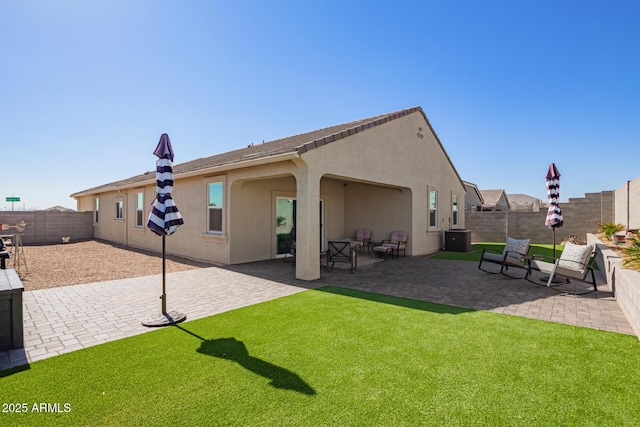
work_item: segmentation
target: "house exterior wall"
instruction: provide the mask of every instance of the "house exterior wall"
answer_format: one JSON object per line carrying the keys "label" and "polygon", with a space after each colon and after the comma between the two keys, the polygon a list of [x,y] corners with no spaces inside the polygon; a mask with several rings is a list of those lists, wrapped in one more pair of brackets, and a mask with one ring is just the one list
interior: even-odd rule
{"label": "house exterior wall", "polygon": [[[409,232],[407,254],[415,255],[435,252],[441,248],[443,231],[448,228],[452,214],[452,195],[458,195],[459,228],[464,228],[464,187],[421,112],[416,112],[308,151],[296,158],[242,168],[237,165],[219,168],[218,172],[187,177],[175,176],[173,197],[185,221],[176,233],[167,238],[167,253],[206,261],[231,264],[275,258],[276,254],[276,201],[278,197],[297,198],[297,250],[296,277],[309,280],[319,277],[319,246],[330,238],[351,237],[357,228],[371,228],[377,241],[388,238],[390,231],[401,230]],[[94,195],[86,195],[78,197],[78,209],[93,211],[95,196],[100,198],[99,222],[94,225],[94,236],[98,238],[135,247],[160,251],[160,238],[145,227],[155,193],[155,178],[151,176],[146,185]],[[207,233],[207,186],[208,182],[222,182],[224,189],[223,217],[224,231],[217,234]],[[428,196],[430,189],[438,192],[437,225],[429,228]],[[135,227],[137,192],[144,192],[143,227]],[[320,239],[319,200],[324,202],[323,242]],[[116,201],[124,203],[124,218],[115,219]]]}
{"label": "house exterior wall", "polygon": [[509,210],[509,205],[505,196],[503,192],[498,200],[498,201],[496,205],[496,210],[500,211],[504,211]]}
{"label": "house exterior wall", "polygon": [[[296,166],[292,162],[227,171],[223,173],[175,179],[172,196],[185,222],[173,235],[167,237],[166,253],[194,259],[225,264],[230,264],[271,258],[271,219],[272,195],[295,197],[296,189],[295,179],[292,174]],[[114,192],[107,192],[99,195],[100,201],[99,223],[94,224],[94,234],[96,238],[134,247],[156,251],[161,251],[161,239],[146,227],[156,189],[155,184]],[[222,182],[224,187],[223,218],[224,229],[222,233],[207,233],[207,184],[211,182]],[[137,192],[144,192],[143,227],[135,227]],[[77,206],[93,210],[95,195],[80,197]],[[115,210],[116,200],[124,200],[125,211],[124,220],[115,220]]]}
{"label": "house exterior wall", "polygon": [[368,229],[372,231],[372,242],[388,239],[391,232],[396,230],[405,231],[411,229],[411,192],[405,188],[384,187],[367,184],[352,182],[345,187],[345,230],[347,236],[354,236],[357,229]]}
{"label": "house exterior wall", "polygon": [[475,187],[466,187],[466,192],[464,196],[464,210],[469,211],[477,209],[477,207],[482,206],[482,201],[479,196]]}
{"label": "house exterior wall", "polygon": [[[387,222],[386,231],[403,227],[409,234],[409,241],[407,245],[407,254],[417,255],[435,252],[442,247],[443,231],[449,228],[449,222],[452,215],[452,194],[459,196],[459,228],[464,228],[464,210],[462,206],[465,190],[463,185],[439,143],[421,114],[414,113],[380,126],[372,132],[363,132],[352,135],[343,143],[325,145],[305,153],[302,158],[310,167],[322,171],[323,175],[338,178],[358,177],[359,181],[374,185],[406,189],[410,202],[410,206],[405,202],[403,211],[406,217],[398,219],[397,225]],[[438,214],[436,227],[430,228],[428,222],[428,198],[429,190],[436,190],[438,195]],[[400,211],[395,215],[403,215]]]}

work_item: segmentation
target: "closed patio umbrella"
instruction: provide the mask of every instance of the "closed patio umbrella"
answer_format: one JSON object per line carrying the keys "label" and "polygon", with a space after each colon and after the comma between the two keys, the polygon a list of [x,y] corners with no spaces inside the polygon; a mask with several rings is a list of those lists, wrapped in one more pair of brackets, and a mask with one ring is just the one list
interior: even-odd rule
{"label": "closed patio umbrella", "polygon": [[559,206],[559,200],[560,174],[555,164],[552,162],[549,166],[546,177],[546,185],[548,197],[548,210],[545,222],[545,226],[553,230],[553,257],[556,258],[556,242],[555,229],[563,225],[563,217],[562,212]]}
{"label": "closed patio umbrella", "polygon": [[148,219],[147,227],[156,234],[162,237],[162,282],[163,292],[161,297],[162,303],[162,310],[160,314],[142,322],[146,326],[164,326],[182,321],[187,317],[182,313],[175,310],[167,313],[166,306],[166,236],[173,234],[184,222],[172,197],[173,181],[173,161],[174,155],[168,134],[162,134],[154,153],[158,158],[156,165],[156,195],[151,212]]}

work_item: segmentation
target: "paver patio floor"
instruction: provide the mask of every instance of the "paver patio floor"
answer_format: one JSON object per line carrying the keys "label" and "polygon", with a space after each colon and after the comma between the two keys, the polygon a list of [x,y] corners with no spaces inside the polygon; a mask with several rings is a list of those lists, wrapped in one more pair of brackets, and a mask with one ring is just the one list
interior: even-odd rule
{"label": "paver patio floor", "polygon": [[[613,332],[634,335],[633,331],[606,284],[599,278],[598,291],[579,297],[564,295],[554,290],[522,280],[484,273],[477,269],[477,262],[441,260],[424,256],[377,262],[359,266],[353,275],[346,269],[321,270],[321,279],[311,282],[298,281],[294,276],[294,265],[278,259],[219,268],[212,267],[167,274],[167,308],[185,312],[188,321],[326,285],[332,285],[462,307],[598,329]],[[141,325],[141,321],[160,311],[161,275],[151,276],[24,292],[24,349],[0,352],[0,370],[98,344],[154,330]]]}

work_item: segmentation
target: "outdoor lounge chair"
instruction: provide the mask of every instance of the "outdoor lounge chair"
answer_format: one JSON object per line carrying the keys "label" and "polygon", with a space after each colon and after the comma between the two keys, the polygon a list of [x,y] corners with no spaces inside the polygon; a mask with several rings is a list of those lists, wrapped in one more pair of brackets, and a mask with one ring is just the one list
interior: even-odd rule
{"label": "outdoor lounge chair", "polygon": [[[538,284],[546,284],[547,287],[551,287],[570,283],[570,279],[586,282],[589,275],[591,280],[589,283],[593,285],[593,290],[581,291],[570,291],[562,290],[562,292],[573,294],[585,293],[597,291],[595,275],[592,265],[593,261],[592,257],[594,250],[594,245],[578,245],[567,241],[559,259],[553,259],[553,262],[544,261],[544,257],[539,255],[534,255],[530,261],[526,277],[530,282]],[[547,276],[541,278],[537,275],[533,279],[532,271],[537,271]]]}
{"label": "outdoor lounge chair", "polygon": [[359,249],[363,250],[365,248],[370,249],[371,245],[371,231],[367,229],[358,229],[355,236],[351,240],[350,244],[352,249]]}
{"label": "outdoor lounge chair", "polygon": [[379,253],[383,255],[385,259],[389,253],[397,259],[399,256],[400,251],[403,251],[403,256],[406,256],[406,246],[408,235],[408,233],[401,231],[393,231],[390,236],[389,240],[384,240],[378,245],[373,248],[374,253]]}
{"label": "outdoor lounge chair", "polygon": [[[514,239],[507,236],[507,241],[503,251],[500,253],[490,249],[483,250],[478,268],[483,271],[493,274],[501,273],[512,278],[525,278],[528,274],[526,262],[529,249],[530,239]],[[483,263],[487,262],[500,265],[499,271],[493,271],[483,268]],[[521,269],[525,270],[524,275],[520,277],[508,273],[510,267]]]}
{"label": "outdoor lounge chair", "polygon": [[328,240],[328,246],[326,259],[327,265],[327,269],[331,270],[334,266],[336,262],[350,263],[350,272],[353,273],[357,267],[357,256],[355,248],[351,247],[351,239],[346,239],[344,240]]}

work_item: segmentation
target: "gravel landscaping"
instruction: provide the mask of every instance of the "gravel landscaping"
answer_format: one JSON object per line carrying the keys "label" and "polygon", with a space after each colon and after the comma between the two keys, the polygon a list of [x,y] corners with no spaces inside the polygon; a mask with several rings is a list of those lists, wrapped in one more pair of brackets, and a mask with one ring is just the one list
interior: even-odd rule
{"label": "gravel landscaping", "polygon": [[[33,290],[104,281],[158,274],[162,274],[162,258],[160,253],[138,250],[105,242],[92,240],[72,243],[23,247],[27,268],[21,263],[19,272],[25,290]],[[166,269],[168,273],[213,266],[213,264],[198,262],[174,256],[167,256],[166,263]],[[7,268],[13,268],[13,258],[7,262]]]}

